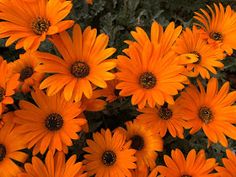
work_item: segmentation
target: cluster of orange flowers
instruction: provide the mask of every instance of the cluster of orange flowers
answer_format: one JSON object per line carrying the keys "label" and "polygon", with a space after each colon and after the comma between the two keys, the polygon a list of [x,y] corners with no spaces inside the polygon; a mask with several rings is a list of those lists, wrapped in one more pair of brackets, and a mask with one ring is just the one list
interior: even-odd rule
{"label": "cluster of orange flowers", "polygon": [[[236,108],[234,104],[236,100],[236,91],[230,91],[229,81],[225,83],[218,89],[218,82],[214,75],[225,66],[221,62],[227,55],[231,55],[236,47],[236,14],[229,5],[225,8],[220,4],[213,7],[207,6],[208,10],[200,9],[200,13],[196,12],[194,17],[196,22],[191,29],[178,27],[172,22],[164,30],[162,26],[154,21],[151,28],[150,36],[142,29],[138,27],[131,34],[135,41],[124,41],[129,45],[117,59],[108,59],[115,53],[116,49],[107,47],[110,38],[105,34],[97,34],[97,30],[87,27],[83,32],[80,26],[72,20],[65,20],[72,7],[72,2],[65,0],[0,0],[0,38],[7,38],[6,47],[15,43],[16,49],[24,48],[26,52],[20,56],[18,60],[9,63],[0,57],[0,111],[1,117],[0,142],[0,177],[84,177],[94,175],[98,177],[205,177],[209,176],[235,177],[236,171],[236,156],[232,151],[226,150],[227,158],[222,159],[224,166],[219,166],[215,158],[206,158],[204,150],[196,152],[193,148],[185,158],[180,149],[172,150],[171,156],[164,155],[165,166],[156,166],[157,152],[163,150],[163,138],[168,132],[174,137],[184,138],[184,129],[190,129],[189,133],[194,134],[202,129],[209,141],[209,145],[218,142],[225,147],[229,146],[226,136],[236,140]],[[83,111],[99,111],[105,109],[106,104],[127,96],[131,96],[131,103],[138,106],[139,115],[134,120],[125,123],[125,128],[119,127],[112,132],[108,129],[93,133],[92,139],[88,139],[83,162],[77,162],[76,154],[66,160],[65,156],[68,152],[68,147],[73,145],[72,140],[80,139],[79,132],[83,131],[88,132],[88,124]],[[56,48],[60,56],[37,50],[44,40],[49,40]],[[12,97],[16,92],[27,93],[31,92],[32,99],[28,100],[21,100],[17,104]],[[33,158],[25,163],[29,155],[22,149],[32,149]],[[43,154],[47,157],[43,160],[35,156],[39,153]],[[15,111],[9,111],[7,104],[15,106]],[[66,30],[73,26],[72,37]],[[189,81],[198,77],[196,86]],[[206,89],[201,82],[202,79],[207,79]],[[22,167],[18,166],[16,161],[26,164]]]}

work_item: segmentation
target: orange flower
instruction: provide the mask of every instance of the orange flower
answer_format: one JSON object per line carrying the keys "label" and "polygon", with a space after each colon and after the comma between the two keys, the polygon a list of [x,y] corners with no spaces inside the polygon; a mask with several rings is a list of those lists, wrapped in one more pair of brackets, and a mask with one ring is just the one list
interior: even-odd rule
{"label": "orange flower", "polygon": [[13,123],[14,112],[8,112],[6,113],[1,115],[0,118],[0,129],[3,127],[6,122],[10,122]]}
{"label": "orange flower", "polygon": [[225,177],[235,177],[236,171],[236,157],[235,153],[228,149],[226,150],[227,158],[223,158],[222,161],[224,165],[224,167],[219,167],[221,166],[216,167],[216,169],[218,172],[220,176]]}
{"label": "orange flower", "polygon": [[118,176],[127,177],[131,176],[130,169],[135,169],[136,167],[135,163],[136,159],[134,156],[135,150],[127,148],[129,147],[125,140],[125,136],[117,130],[112,134],[108,128],[107,130],[102,130],[101,133],[96,132],[92,135],[94,140],[87,140],[88,147],[83,148],[88,154],[84,155],[86,171],[87,171],[89,175],[95,175],[95,177],[109,177]]}
{"label": "orange flower", "polygon": [[15,91],[15,90],[18,86],[19,82],[18,83],[19,75],[20,74],[13,74],[11,69],[5,60],[0,56],[0,74],[1,72],[0,79],[0,115],[2,114],[4,110],[4,106],[8,104],[13,104],[14,100],[13,101],[12,95],[14,95]]}
{"label": "orange flower", "polygon": [[[86,124],[82,125],[82,131],[86,133],[89,133],[89,125],[87,121]],[[83,112],[78,116],[81,118],[86,120],[86,118]]]}
{"label": "orange flower", "polygon": [[114,48],[106,48],[109,39],[107,35],[101,34],[96,38],[97,30],[92,28],[88,26],[82,34],[80,26],[76,24],[73,29],[73,41],[67,32],[64,32],[58,35],[55,35],[52,37],[52,41],[56,46],[58,50],[63,57],[63,59],[48,53],[36,52],[36,56],[44,63],[35,69],[40,72],[53,73],[41,83],[40,88],[41,89],[47,88],[47,93],[49,96],[53,95],[62,90],[65,98],[68,101],[72,99],[77,102],[81,100],[83,94],[88,98],[91,98],[93,93],[93,85],[103,88],[107,87],[106,80],[110,80],[114,79],[114,75],[108,71],[112,69],[116,66],[116,63],[111,60],[105,60],[109,57],[115,52]]}
{"label": "orange flower", "polygon": [[32,164],[28,163],[25,164],[25,172],[19,173],[17,177],[67,177],[87,177],[87,173],[83,173],[83,167],[81,162],[76,162],[76,155],[72,155],[66,162],[65,160],[65,156],[63,152],[57,152],[55,156],[54,157],[53,152],[49,151],[48,152],[46,156],[45,163],[45,165],[38,157],[34,156],[32,159]]}
{"label": "orange flower", "polygon": [[67,1],[61,2],[61,0],[38,0],[36,1],[30,0],[30,2],[25,0],[8,0],[0,3],[0,7],[1,11],[0,15],[0,19],[5,20],[0,22],[0,38],[4,38],[9,37],[6,43],[6,46],[10,46],[12,44],[17,40],[16,49],[24,47],[25,50],[36,50],[39,46],[41,42],[45,40],[47,35],[52,35],[64,31],[72,26],[74,22],[71,20],[63,20],[69,13],[72,7],[71,1]]}
{"label": "orange flower", "polygon": [[182,152],[178,149],[171,151],[171,157],[170,157],[166,155],[165,154],[164,159],[166,166],[159,166],[157,167],[160,174],[166,177],[207,177],[218,176],[217,174],[213,174],[211,173],[217,165],[216,161],[214,158],[206,159],[204,150],[199,151],[198,153],[193,149],[189,152],[186,158],[186,160]]}
{"label": "orange flower", "polygon": [[99,90],[95,90],[94,92],[93,90],[93,94],[91,98],[89,99],[88,99],[85,97],[82,98],[81,103],[82,103],[81,107],[83,111],[93,111],[91,112],[101,111],[105,109],[106,105],[106,101],[105,101],[101,99],[98,98],[102,96],[102,95],[100,91]]}
{"label": "orange flower", "polygon": [[148,177],[148,169],[146,165],[141,166],[140,164],[135,170],[132,170],[132,177]]}
{"label": "orange flower", "polygon": [[[181,34],[182,28],[181,26],[175,28],[175,24],[176,23],[172,22],[167,26],[165,30],[163,30],[163,27],[155,21],[151,25],[150,40],[147,34],[142,28],[138,27],[137,26],[136,31],[132,31],[131,34],[136,41],[135,42],[127,40],[126,43],[129,44],[129,47],[133,45],[135,45],[138,49],[138,51],[142,51],[145,45],[146,41],[148,41],[150,42],[156,47],[160,45],[160,48],[161,56],[167,53],[171,50],[171,48],[180,34]],[[125,49],[124,51],[128,56],[129,54],[129,48],[127,49]]]}
{"label": "orange flower", "polygon": [[101,89],[103,90],[98,90],[102,96],[106,97],[106,101],[108,101],[110,103],[116,100],[120,97],[119,94],[119,90],[116,89],[116,85],[120,82],[116,79],[112,80],[107,82],[107,88]]}
{"label": "orange flower", "polygon": [[207,6],[210,11],[210,13],[203,9],[199,9],[202,13],[195,12],[196,15],[194,17],[198,22],[198,27],[199,25],[202,29],[202,35],[204,39],[207,39],[208,43],[212,44],[214,46],[218,46],[228,53],[229,55],[233,53],[233,49],[236,49],[236,42],[235,38],[236,34],[236,13],[231,9],[232,8],[228,5],[225,10],[223,6],[220,2],[218,7],[215,3],[214,5],[214,9],[207,5]]}
{"label": "orange flower", "polygon": [[151,170],[150,174],[147,167],[145,166],[139,166],[134,170],[132,172],[132,177],[157,177],[158,173],[158,171],[157,167],[152,170]]}
{"label": "orange flower", "polygon": [[89,4],[93,4],[93,0],[87,0],[85,1]]}
{"label": "orange flower", "polygon": [[216,48],[211,45],[207,44],[206,41],[201,38],[200,37],[200,33],[198,29],[194,26],[192,31],[188,28],[184,31],[180,37],[176,42],[174,49],[179,56],[180,54],[180,59],[182,64],[186,64],[186,71],[183,73],[188,76],[195,77],[199,75],[200,74],[202,78],[206,78],[209,79],[210,77],[209,71],[213,73],[213,74],[217,74],[215,67],[220,68],[224,66],[221,62],[221,60],[225,58],[224,57],[223,50],[219,48]]}
{"label": "orange flower", "polygon": [[158,168],[157,167],[153,169],[148,176],[149,177],[157,177],[158,172]]}
{"label": "orange flower", "polygon": [[10,64],[12,68],[12,72],[14,73],[18,73],[20,74],[20,78],[19,79],[20,83],[19,87],[24,93],[29,92],[34,85],[39,85],[39,83],[42,79],[44,75],[44,74],[36,72],[35,69],[40,63],[34,55],[30,53],[26,53],[19,56],[21,57],[17,60],[11,63]]}
{"label": "orange flower", "polygon": [[157,155],[156,151],[160,151],[159,152],[163,150],[163,142],[159,134],[158,134],[154,131],[153,130],[146,127],[135,120],[134,122],[128,121],[130,122],[126,122],[126,127],[127,131],[123,129],[117,129],[124,133],[127,138],[127,141],[130,141],[131,145],[130,147],[136,150],[135,156],[137,157],[137,164],[138,168],[145,166],[152,168],[154,168],[156,164],[155,163],[156,157],[157,159]]}
{"label": "orange flower", "polygon": [[0,119],[0,130],[2,128],[5,122],[4,121],[1,117]]}
{"label": "orange flower", "polygon": [[171,134],[172,138],[177,136],[181,138],[184,138],[184,128],[188,128],[188,124],[187,123],[183,118],[181,112],[179,108],[179,103],[178,99],[174,105],[163,106],[155,108],[145,108],[139,111],[143,112],[143,114],[141,114],[136,118],[138,122],[154,130],[155,132],[160,133],[161,137],[163,137],[166,135],[167,131]]}
{"label": "orange flower", "polygon": [[53,96],[49,97],[45,95],[42,91],[37,89],[31,93],[31,94],[36,105],[33,104],[24,100],[20,101],[20,110],[15,111],[16,118],[13,120],[20,125],[16,128],[18,132],[22,134],[22,136],[27,142],[27,147],[30,148],[34,147],[33,154],[37,154],[39,151],[42,155],[48,148],[54,152],[55,150],[62,151],[66,153],[68,152],[67,146],[72,146],[72,139],[79,139],[77,132],[81,131],[81,126],[85,124],[86,120],[83,118],[78,117],[81,113],[80,104],[71,102],[67,102],[61,94],[57,94]]}
{"label": "orange flower", "polygon": [[228,144],[227,140],[225,136],[227,136],[235,140],[236,140],[236,127],[232,124],[236,124],[236,108],[233,104],[235,103],[236,99],[236,91],[230,92],[229,94],[229,82],[227,82],[222,86],[220,90],[218,90],[218,82],[216,78],[213,78],[208,81],[206,92],[203,86],[199,81],[198,84],[200,92],[197,87],[191,84],[186,90],[186,91],[181,94],[181,99],[179,103],[183,118],[187,120],[191,127],[190,133],[193,134],[200,130],[202,128],[204,132],[208,138],[211,142],[216,143],[219,141],[225,148]]}
{"label": "orange flower", "polygon": [[161,47],[155,47],[154,45],[147,41],[144,46],[143,50],[139,51],[134,45],[130,46],[129,51],[130,57],[122,56],[118,56],[118,68],[120,72],[117,73],[117,77],[120,82],[116,87],[117,89],[121,89],[120,94],[122,96],[132,96],[131,101],[133,105],[137,104],[140,109],[144,108],[147,104],[151,107],[155,107],[155,105],[163,105],[165,101],[170,104],[174,104],[173,96],[178,94],[178,90],[180,90],[184,88],[183,82],[186,81],[186,77],[181,74],[184,70],[184,66],[180,65],[176,55],[172,51],[163,56],[161,49]]}
{"label": "orange flower", "polygon": [[21,171],[20,167],[16,165],[14,161],[22,162],[23,163],[25,162],[27,158],[27,154],[19,150],[22,150],[26,148],[25,143],[22,139],[20,135],[16,132],[14,127],[15,125],[9,120],[4,124],[3,128],[0,129],[0,176],[3,177],[14,177]]}

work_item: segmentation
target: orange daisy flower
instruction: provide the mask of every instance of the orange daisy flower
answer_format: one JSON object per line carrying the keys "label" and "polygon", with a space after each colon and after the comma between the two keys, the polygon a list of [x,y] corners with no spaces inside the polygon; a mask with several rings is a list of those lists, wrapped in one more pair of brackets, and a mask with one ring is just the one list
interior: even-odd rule
{"label": "orange daisy flower", "polygon": [[130,57],[122,56],[118,56],[118,66],[119,72],[117,73],[117,77],[120,82],[116,87],[117,89],[121,89],[120,94],[122,96],[132,96],[131,101],[133,105],[137,104],[140,109],[144,108],[147,104],[151,107],[155,107],[155,105],[163,105],[165,101],[170,104],[174,104],[173,96],[178,94],[178,90],[180,90],[184,88],[183,82],[186,82],[186,77],[181,74],[184,70],[184,66],[180,65],[176,55],[172,52],[170,52],[164,56],[162,56],[161,47],[154,48],[153,44],[147,41],[141,53],[134,45],[129,47],[129,53]]}
{"label": "orange daisy flower", "polygon": [[153,129],[154,131],[159,133],[162,138],[166,135],[167,131],[171,134],[172,138],[177,136],[181,138],[184,138],[184,128],[188,128],[188,126],[187,122],[183,119],[182,114],[182,113],[179,108],[179,106],[178,99],[175,104],[166,106],[167,105],[157,107],[155,108],[145,108],[141,110],[140,110],[143,114],[138,115],[136,119],[143,125],[147,126],[149,128]]}
{"label": "orange daisy flower", "polygon": [[97,30],[92,28],[88,26],[82,34],[80,26],[76,24],[73,29],[73,41],[67,32],[64,32],[58,35],[54,35],[51,40],[55,45],[63,57],[63,59],[48,53],[37,52],[36,55],[44,63],[36,68],[37,71],[44,73],[44,72],[54,74],[47,78],[41,83],[40,88],[41,89],[47,88],[47,94],[50,96],[55,94],[61,90],[63,90],[64,97],[67,101],[72,99],[77,102],[81,100],[83,94],[88,98],[91,98],[93,93],[93,85],[103,88],[107,87],[106,80],[110,80],[114,79],[114,75],[108,71],[112,69],[116,66],[116,63],[111,60],[104,60],[109,57],[115,52],[115,48],[106,48],[109,39],[107,35],[101,34],[96,38]]}
{"label": "orange daisy flower", "polygon": [[8,0],[0,3],[0,7],[1,11],[0,15],[0,19],[5,20],[0,22],[0,38],[4,38],[9,37],[6,43],[6,46],[9,46],[17,40],[16,49],[24,47],[25,50],[37,50],[41,42],[45,40],[47,35],[52,35],[64,31],[72,26],[74,22],[73,20],[63,20],[70,12],[72,5],[71,1],[66,1],[62,2],[59,0],[39,0],[35,1],[15,0]]}
{"label": "orange daisy flower", "polygon": [[12,72],[14,73],[18,73],[20,74],[19,81],[20,81],[19,88],[23,93],[29,92],[34,85],[39,85],[40,82],[43,78],[44,74],[40,73],[35,71],[35,68],[40,64],[38,60],[30,53],[28,52],[19,56],[21,57],[17,60],[11,63],[10,64],[12,68]]}
{"label": "orange daisy flower", "polygon": [[38,157],[34,156],[32,159],[32,164],[30,163],[26,163],[25,166],[25,172],[19,173],[17,177],[55,177],[87,177],[87,173],[83,173],[83,167],[81,162],[76,162],[76,155],[72,155],[66,162],[65,159],[65,154],[62,152],[57,152],[54,156],[53,152],[49,151],[48,152],[45,159],[45,165]]}
{"label": "orange daisy flower", "polygon": [[0,130],[2,128],[5,122],[4,121],[1,117],[0,119]]}
{"label": "orange daisy flower", "polygon": [[209,43],[215,46],[218,46],[224,50],[229,55],[233,53],[233,49],[236,49],[236,41],[234,40],[236,35],[236,13],[231,9],[232,8],[228,5],[225,10],[223,6],[220,2],[219,5],[214,4],[214,9],[207,5],[208,9],[209,9],[210,13],[203,9],[199,9],[202,13],[195,12],[195,14],[194,18],[198,21],[197,25],[202,28],[202,32],[204,40],[205,39],[207,39],[208,43]]}
{"label": "orange daisy flower", "polygon": [[148,177],[157,177],[158,173],[158,168],[157,167],[155,168],[149,173]]}
{"label": "orange daisy flower", "polygon": [[[89,125],[87,121],[86,124],[82,125],[82,131],[86,133],[89,133]],[[87,120],[83,112],[78,116],[81,118]]]}
{"label": "orange daisy flower", "polygon": [[91,98],[89,99],[85,97],[82,98],[81,103],[81,107],[83,111],[90,111],[94,112],[101,111],[105,109],[107,104],[105,100],[99,99],[102,95],[100,91],[101,90],[96,90],[92,92],[94,93],[93,94]]}
{"label": "orange daisy flower", "polygon": [[134,170],[132,170],[132,177],[148,177],[148,169],[146,165],[141,166],[143,167],[139,166]]}
{"label": "orange daisy flower", "polygon": [[157,167],[160,174],[166,177],[207,177],[218,176],[217,174],[213,174],[211,173],[217,165],[216,161],[214,158],[206,159],[204,150],[199,151],[198,153],[193,149],[189,152],[186,158],[184,156],[180,150],[176,149],[171,151],[171,157],[170,157],[166,155],[165,154],[164,159],[166,166],[159,166]]}
{"label": "orange daisy flower", "polygon": [[88,154],[84,155],[86,171],[87,171],[89,175],[95,175],[95,177],[108,177],[119,176],[126,177],[131,176],[130,169],[135,169],[136,167],[135,163],[136,159],[134,156],[136,150],[132,149],[129,149],[129,145],[125,141],[125,137],[120,131],[116,131],[112,134],[108,128],[107,130],[102,130],[101,133],[96,132],[92,135],[94,140],[87,140],[88,147],[83,148]]}
{"label": "orange daisy flower", "polygon": [[92,5],[93,4],[93,0],[86,0],[87,3]]}
{"label": "orange daisy flower", "polygon": [[0,74],[1,72],[0,81],[0,115],[2,114],[4,110],[4,106],[8,104],[13,104],[14,100],[13,101],[12,95],[14,95],[15,91],[15,90],[18,86],[19,82],[18,80],[19,78],[19,74],[13,74],[11,69],[7,63],[7,61],[3,60],[3,59],[0,55]]}
{"label": "orange daisy flower", "polygon": [[157,167],[155,168],[149,173],[148,168],[145,166],[140,167],[140,166],[138,167],[134,170],[132,172],[132,177],[157,177],[158,173],[158,171]]}
{"label": "orange daisy flower", "polygon": [[159,134],[158,134],[154,131],[153,130],[146,127],[135,120],[134,122],[128,121],[130,122],[126,122],[126,130],[120,128],[119,130],[124,133],[128,141],[132,142],[131,143],[131,148],[136,150],[135,156],[137,157],[137,165],[138,167],[147,166],[147,167],[154,168],[156,164],[155,161],[157,157],[157,155],[156,151],[162,151],[163,149],[163,143],[162,139]]}
{"label": "orange daisy flower", "polygon": [[16,128],[18,132],[20,132],[27,143],[27,147],[30,148],[34,147],[33,154],[37,154],[39,151],[42,155],[48,148],[54,152],[55,150],[62,151],[66,153],[68,152],[67,146],[72,146],[72,139],[79,139],[77,132],[81,131],[81,126],[86,124],[86,119],[78,117],[81,113],[80,104],[65,101],[63,96],[60,93],[50,97],[48,97],[41,91],[37,89],[31,93],[33,99],[36,105],[33,104],[24,100],[20,101],[20,110],[15,111],[16,118],[14,120],[19,126]]}
{"label": "orange daisy flower", "polygon": [[[133,45],[135,45],[138,49],[138,51],[142,51],[146,42],[146,41],[150,41],[156,48],[159,44],[161,48],[160,52],[162,53],[161,56],[164,54],[168,53],[178,37],[181,33],[182,29],[182,26],[177,26],[179,27],[175,28],[175,23],[173,22],[169,23],[169,24],[164,31],[162,26],[155,21],[154,20],[151,27],[150,38],[149,38],[147,34],[142,28],[138,27],[136,27],[136,31],[132,31],[131,34],[136,41],[135,42],[127,40],[126,43],[129,44],[129,47]],[[129,49],[125,49],[124,51],[128,56],[129,54]]]}
{"label": "orange daisy flower", "polygon": [[106,101],[110,103],[111,103],[121,97],[119,95],[119,90],[116,89],[116,85],[120,82],[116,79],[112,80],[107,82],[107,87],[101,90],[98,90],[102,96],[106,97]]}
{"label": "orange daisy flower", "polygon": [[1,115],[0,118],[0,129],[3,127],[6,122],[10,122],[11,121],[13,123],[14,112],[8,112],[6,113]]}
{"label": "orange daisy flower", "polygon": [[[198,29],[194,26],[192,31],[188,28],[184,31],[180,37],[176,42],[174,49],[177,54],[180,55],[180,61],[182,58],[182,63],[186,64],[186,69],[187,70],[183,73],[188,76],[195,77],[199,75],[200,74],[202,78],[206,78],[209,79],[210,77],[209,71],[213,73],[213,74],[217,74],[215,67],[219,68],[223,68],[224,66],[222,62],[221,64],[221,60],[225,58],[224,57],[223,50],[219,48],[216,48],[211,45],[207,44],[207,42],[201,38],[200,37],[200,33]],[[186,60],[186,63],[185,62],[184,60]]]}
{"label": "orange daisy flower", "polygon": [[218,82],[216,78],[213,78],[208,81],[206,92],[203,86],[199,81],[198,84],[200,92],[197,87],[193,85],[191,85],[187,88],[185,92],[182,93],[180,103],[180,108],[183,114],[183,118],[187,120],[191,127],[190,133],[193,134],[200,130],[202,128],[204,132],[208,138],[211,142],[216,143],[219,141],[225,148],[228,144],[227,140],[225,136],[227,136],[235,140],[236,140],[236,127],[232,124],[236,124],[236,108],[233,104],[235,103],[236,99],[236,91],[230,92],[229,94],[229,82],[227,82],[222,86],[220,90],[218,90]]}
{"label": "orange daisy flower", "polygon": [[22,150],[26,148],[25,143],[22,139],[20,135],[15,131],[14,124],[9,120],[4,124],[3,128],[0,129],[0,176],[3,177],[15,177],[20,171],[21,173],[21,169],[20,167],[16,165],[14,161],[22,162],[23,163],[25,162],[27,158],[27,154],[19,150]]}
{"label": "orange daisy flower", "polygon": [[225,177],[235,177],[236,171],[236,157],[235,153],[228,149],[226,150],[227,158],[223,158],[222,161],[224,165],[224,167],[221,167],[219,166],[215,168],[219,174],[220,176]]}

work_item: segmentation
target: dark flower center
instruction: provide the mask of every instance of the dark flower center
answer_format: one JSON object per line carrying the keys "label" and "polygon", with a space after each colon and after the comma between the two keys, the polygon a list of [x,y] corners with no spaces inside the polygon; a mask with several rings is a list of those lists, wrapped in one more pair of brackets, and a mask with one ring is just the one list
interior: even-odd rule
{"label": "dark flower center", "polygon": [[116,154],[112,151],[105,151],[102,156],[102,161],[104,165],[108,166],[112,166],[116,161]]}
{"label": "dark flower center", "polygon": [[45,121],[45,125],[48,130],[52,131],[56,131],[62,128],[63,124],[64,123],[63,118],[60,114],[56,113],[51,113],[46,119]]}
{"label": "dark flower center", "polygon": [[2,144],[0,144],[0,162],[3,161],[4,157],[5,159],[6,153],[6,149],[4,145]]}
{"label": "dark flower center", "polygon": [[119,89],[115,89],[114,91],[114,95],[118,97],[119,96],[120,90]]}
{"label": "dark flower center", "polygon": [[199,118],[206,124],[207,124],[212,121],[213,117],[213,114],[211,110],[207,107],[202,107],[199,109],[199,113],[197,114],[199,114]]}
{"label": "dark flower center", "polygon": [[193,176],[187,175],[183,175],[180,177],[191,177]]}
{"label": "dark flower center", "polygon": [[149,72],[146,72],[142,74],[141,75],[139,78],[139,83],[143,88],[147,89],[151,89],[155,87],[156,83],[157,82],[156,77],[153,73]]}
{"label": "dark flower center", "polygon": [[218,32],[214,32],[210,33],[210,38],[216,41],[221,41],[223,38],[222,34]]}
{"label": "dark flower center", "polygon": [[86,62],[77,61],[76,62],[72,64],[71,69],[71,74],[78,78],[83,78],[89,75],[90,69],[88,65],[89,64],[84,63]]}
{"label": "dark flower center", "polygon": [[34,19],[31,25],[32,27],[33,32],[38,35],[41,35],[45,32],[47,32],[51,24],[50,25],[50,21],[42,17],[38,17]]}
{"label": "dark flower center", "polygon": [[20,81],[22,81],[22,83],[25,79],[29,78],[33,75],[34,71],[32,67],[27,66],[26,68],[25,66],[25,68],[21,70],[20,75]]}
{"label": "dark flower center", "polygon": [[195,51],[194,51],[190,53],[197,55],[197,58],[198,60],[192,64],[199,64],[200,63],[202,58],[199,52]]}
{"label": "dark flower center", "polygon": [[169,108],[165,107],[162,106],[159,110],[159,117],[164,120],[167,120],[171,118],[172,116],[172,112]]}
{"label": "dark flower center", "polygon": [[0,88],[0,102],[2,102],[4,98],[5,93],[5,89],[1,87]]}
{"label": "dark flower center", "polygon": [[134,135],[131,139],[132,141],[131,148],[139,151],[143,149],[144,145],[144,140],[141,136],[137,135]]}

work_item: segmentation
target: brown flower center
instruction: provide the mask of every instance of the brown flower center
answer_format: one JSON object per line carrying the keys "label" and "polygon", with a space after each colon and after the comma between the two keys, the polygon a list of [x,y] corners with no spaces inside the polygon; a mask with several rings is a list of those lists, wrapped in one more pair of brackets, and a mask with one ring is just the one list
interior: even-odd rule
{"label": "brown flower center", "polygon": [[1,87],[0,88],[0,102],[2,102],[4,98],[5,93],[5,89]]}
{"label": "brown flower center", "polygon": [[6,153],[6,149],[4,145],[2,144],[0,144],[0,162],[3,161],[4,157],[5,159]]}
{"label": "brown flower center", "polygon": [[206,107],[202,107],[199,109],[199,113],[197,114],[199,114],[199,118],[206,124],[207,124],[212,121],[213,117],[213,114],[210,108]]}
{"label": "brown flower center", "polygon": [[50,25],[50,21],[43,17],[38,17],[34,19],[31,25],[32,27],[33,32],[37,35],[41,35],[45,32],[47,32],[51,24]]}
{"label": "brown flower center", "polygon": [[151,89],[155,87],[157,81],[156,77],[153,73],[149,72],[144,72],[139,78],[139,83],[143,88],[147,89]]}
{"label": "brown flower center", "polygon": [[105,151],[102,156],[102,161],[104,165],[108,166],[112,166],[116,161],[116,155],[113,151],[107,150],[109,151]]}
{"label": "brown flower center", "polygon": [[20,81],[22,81],[22,83],[25,79],[29,78],[33,75],[34,71],[32,67],[27,66],[26,68],[25,66],[25,68],[21,70],[20,75]]}
{"label": "brown flower center", "polygon": [[194,51],[190,53],[197,55],[197,58],[198,60],[192,64],[199,64],[200,63],[202,58],[199,52],[195,51]]}
{"label": "brown flower center", "polygon": [[77,61],[76,62],[72,64],[71,69],[71,74],[78,78],[83,78],[89,75],[90,69],[88,65],[89,64],[84,63],[86,62]]}
{"label": "brown flower center", "polygon": [[217,32],[214,32],[210,33],[210,38],[216,41],[222,41],[223,37],[221,33]]}
{"label": "brown flower center", "polygon": [[164,120],[167,120],[171,118],[173,113],[172,114],[172,110],[168,109],[170,108],[164,107],[162,106],[159,110],[158,114],[159,112],[159,117]]}
{"label": "brown flower center", "polygon": [[137,135],[134,135],[131,139],[132,142],[131,147],[131,148],[139,151],[143,149],[144,145],[144,140],[141,136]]}
{"label": "brown flower center", "polygon": [[52,114],[48,114],[50,115],[46,118],[45,123],[46,128],[51,131],[56,131],[62,128],[63,124],[64,123],[63,118],[60,114],[56,113],[50,113]]}
{"label": "brown flower center", "polygon": [[183,175],[180,177],[191,177],[193,176],[187,175]]}

